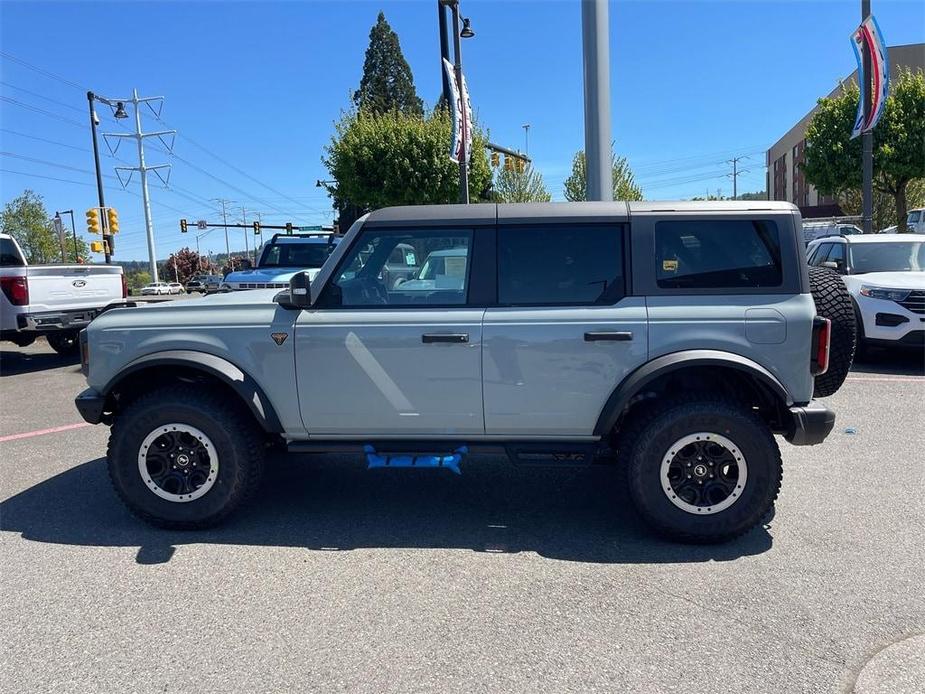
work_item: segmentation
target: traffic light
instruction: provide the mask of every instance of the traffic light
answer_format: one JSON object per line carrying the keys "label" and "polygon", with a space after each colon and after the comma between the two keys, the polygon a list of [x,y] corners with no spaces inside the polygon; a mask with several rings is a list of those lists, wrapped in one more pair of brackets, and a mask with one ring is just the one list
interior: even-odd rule
{"label": "traffic light", "polygon": [[91,241],[90,248],[91,252],[98,253],[102,253],[104,250],[103,242],[99,241]]}
{"label": "traffic light", "polygon": [[490,156],[491,166],[494,168],[498,168],[500,161],[500,156],[498,152],[492,151]]}
{"label": "traffic light", "polygon": [[180,229],[182,233],[186,233],[188,228],[187,221],[186,219],[180,219]]}
{"label": "traffic light", "polygon": [[505,155],[504,161],[504,165],[503,167],[505,171],[514,171],[514,161],[513,157],[509,155]]}
{"label": "traffic light", "polygon": [[108,224],[108,231],[110,235],[115,234],[119,232],[119,223],[117,210],[113,208],[108,208],[107,212]]}
{"label": "traffic light", "polygon": [[287,222],[285,226],[286,226],[286,231],[287,235],[291,235],[293,232],[293,225],[291,222]]}
{"label": "traffic light", "polygon": [[261,233],[261,229],[260,222],[258,221],[254,221],[253,224],[253,229],[254,235],[260,235]]}
{"label": "traffic light", "polygon": [[515,169],[517,173],[523,173],[525,169],[525,161],[520,158],[515,158]]}
{"label": "traffic light", "polygon": [[100,234],[102,231],[100,215],[100,208],[91,208],[86,211],[86,220],[88,232],[94,234]]}

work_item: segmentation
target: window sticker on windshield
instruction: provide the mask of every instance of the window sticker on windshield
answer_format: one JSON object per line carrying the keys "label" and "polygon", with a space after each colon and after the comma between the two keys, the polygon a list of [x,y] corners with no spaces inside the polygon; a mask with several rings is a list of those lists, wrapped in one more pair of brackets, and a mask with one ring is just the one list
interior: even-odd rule
{"label": "window sticker on windshield", "polygon": [[412,252],[407,252],[405,255],[405,264],[408,266],[416,266],[416,261],[415,254]]}
{"label": "window sticker on windshield", "polygon": [[668,272],[676,272],[678,269],[678,260],[674,259],[664,259],[662,265],[663,271]]}
{"label": "window sticker on windshield", "polygon": [[445,270],[445,275],[452,277],[463,278],[465,277],[466,265],[466,256],[456,257],[449,256],[444,258]]}

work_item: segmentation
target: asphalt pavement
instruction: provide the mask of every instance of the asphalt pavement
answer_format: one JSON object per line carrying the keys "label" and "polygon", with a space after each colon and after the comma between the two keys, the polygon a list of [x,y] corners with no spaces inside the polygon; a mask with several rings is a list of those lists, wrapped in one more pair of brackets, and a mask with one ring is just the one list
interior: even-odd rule
{"label": "asphalt pavement", "polygon": [[84,384],[78,368],[40,342],[22,349],[0,342],[0,687],[7,692],[449,691],[768,692],[925,692],[925,454],[925,374],[921,357],[881,354],[857,366],[830,404],[838,413],[836,429],[823,446],[798,448],[781,441],[786,473],[775,516],[767,525],[728,545],[701,547],[678,545],[654,538],[634,515],[614,469],[602,465],[578,470],[519,467],[488,456],[467,460],[460,478],[445,471],[367,471],[358,459],[327,457],[274,458],[257,501],[225,525],[204,533],[153,530],[129,515],[110,488],[104,464],[107,428],[83,425],[71,401]]}

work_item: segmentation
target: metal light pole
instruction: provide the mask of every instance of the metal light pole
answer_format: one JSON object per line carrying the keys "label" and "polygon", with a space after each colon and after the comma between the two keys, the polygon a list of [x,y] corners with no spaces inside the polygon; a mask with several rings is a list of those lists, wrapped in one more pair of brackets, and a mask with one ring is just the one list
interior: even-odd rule
{"label": "metal light pole", "polygon": [[611,154],[610,71],[609,54],[609,16],[607,0],[582,0],[582,30],[583,52],[585,130],[586,180],[586,200],[609,201],[613,199]]}
{"label": "metal light pole", "polygon": [[59,211],[61,212],[56,211],[55,215],[56,219],[60,219],[60,215],[66,214],[70,215],[73,239],[75,258],[75,262],[78,262],[79,258],[78,244],[73,210]]}
{"label": "metal light pole", "polygon": [[[108,227],[107,215],[105,213],[105,206],[103,185],[99,153],[97,129],[98,118],[94,110],[94,100],[98,98],[92,91],[88,91],[87,95],[89,108],[92,139],[97,185],[98,197],[100,212],[104,250],[105,263],[110,265],[111,261],[109,238],[107,233]],[[109,101],[101,98],[99,99],[105,103],[111,105]]]}
{"label": "metal light pole", "polygon": [[[460,39],[473,37],[474,35],[467,18],[461,31],[460,27],[459,0],[438,0],[438,5],[441,12],[441,49],[443,53],[445,34],[444,30],[445,20],[442,8],[449,7],[452,13],[452,23],[454,54],[454,73],[461,100],[463,95],[462,84],[462,60]],[[467,140],[469,127],[466,104],[461,102],[460,106],[461,120],[461,141],[459,157],[459,198],[461,204],[469,204],[468,175],[468,163]]]}
{"label": "metal light pole", "polygon": [[525,132],[525,154],[528,155],[529,153],[529,142],[528,138],[529,134],[529,130],[532,124],[526,123],[521,126]]}
{"label": "metal light pole", "polygon": [[[873,169],[873,133],[872,129],[862,133],[862,227],[864,234],[873,233],[873,202],[872,191]],[[870,115],[872,103],[871,82],[871,63],[869,50],[864,50],[863,55],[863,69],[865,85],[860,85],[864,100],[863,107],[864,124],[868,122]],[[861,0],[861,18],[863,23],[870,15],[870,0]]]}

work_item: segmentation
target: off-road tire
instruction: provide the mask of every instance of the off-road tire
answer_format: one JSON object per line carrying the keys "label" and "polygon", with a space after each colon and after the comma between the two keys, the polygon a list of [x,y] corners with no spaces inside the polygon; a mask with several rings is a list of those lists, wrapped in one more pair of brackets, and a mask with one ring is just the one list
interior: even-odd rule
{"label": "off-road tire", "polygon": [[79,354],[80,347],[79,342],[79,333],[75,331],[59,331],[46,334],[46,339],[49,345],[54,351],[63,356],[73,357]]}
{"label": "off-road tire", "polygon": [[831,320],[831,340],[828,371],[814,378],[814,397],[826,397],[835,393],[842,385],[852,365],[857,345],[857,325],[855,310],[850,296],[841,277],[834,271],[828,268],[809,267],[810,287],[818,315]]}
{"label": "off-road tire", "polygon": [[[657,532],[673,540],[691,543],[718,543],[733,539],[749,531],[770,515],[780,488],[782,477],[782,463],[778,445],[767,425],[751,410],[734,402],[705,396],[671,402],[651,418],[638,418],[632,422],[632,429],[622,434],[629,437],[632,446],[618,457],[625,466],[629,495],[638,513]],[[662,461],[674,443],[683,437],[698,432],[711,432],[727,438],[737,446],[747,462],[747,480],[739,498],[726,509],[707,515],[695,515],[676,506],[662,488],[660,473]]]}
{"label": "off-road tire", "polygon": [[[245,407],[216,392],[185,386],[170,386],[148,393],[131,402],[116,417],[112,428],[107,454],[110,479],[118,495],[134,515],[155,526],[173,529],[199,529],[217,525],[255,493],[261,480],[265,453],[264,439],[258,425]],[[211,440],[218,456],[219,466],[215,483],[202,497],[181,504],[161,498],[145,486],[138,466],[138,455],[143,440],[160,425],[179,423],[197,428]]]}

